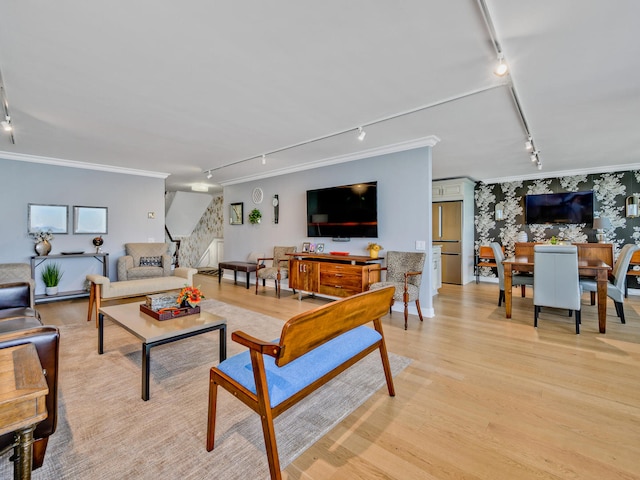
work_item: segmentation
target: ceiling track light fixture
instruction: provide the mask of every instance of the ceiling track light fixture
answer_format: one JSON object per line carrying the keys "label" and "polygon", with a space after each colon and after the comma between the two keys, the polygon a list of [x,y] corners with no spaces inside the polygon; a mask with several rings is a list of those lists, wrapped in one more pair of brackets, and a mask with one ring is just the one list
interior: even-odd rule
{"label": "ceiling track light fixture", "polygon": [[429,104],[419,106],[412,109],[400,112],[368,122],[365,126],[353,127],[318,137],[281,147],[261,155],[255,155],[211,168],[203,171],[203,173],[209,173],[245,163],[245,162],[254,161],[259,158],[264,158],[263,164],[266,164],[266,156],[279,153],[343,135],[352,135],[355,129],[358,133],[358,139],[362,141],[366,135],[364,128],[367,126],[375,125],[394,120],[446,104],[470,97],[499,88],[510,87],[510,83],[504,83],[491,85],[442,100],[437,101]]}
{"label": "ceiling track light fixture", "polygon": [[264,153],[261,158],[261,161],[262,165],[266,165],[266,156]]}
{"label": "ceiling track light fixture", "polygon": [[358,127],[358,133],[359,131],[358,137],[357,137],[359,141],[363,141],[366,135],[366,131],[362,128],[364,127]]}
{"label": "ceiling track light fixture", "polygon": [[527,141],[525,143],[525,147],[527,151],[533,151],[533,147],[532,138],[533,137],[529,136]]}
{"label": "ceiling track light fixture", "polygon": [[504,56],[502,52],[498,52],[498,59],[499,63],[498,64],[494,70],[494,74],[500,77],[501,77],[507,74],[509,70],[508,66],[504,61]]}
{"label": "ceiling track light fixture", "polygon": [[6,115],[4,121],[0,122],[0,124],[4,130],[4,131],[9,132],[11,132],[13,129],[11,122],[10,116]]}
{"label": "ceiling track light fixture", "polygon": [[10,138],[12,144],[15,144],[15,140],[13,130],[13,126],[11,121],[11,117],[9,111],[8,102],[1,72],[0,73],[0,99],[4,113],[4,120],[0,122],[3,130],[9,134]]}
{"label": "ceiling track light fixture", "polygon": [[211,170],[210,169],[207,173],[206,177],[208,178],[206,179],[211,179],[213,175],[212,174]]}

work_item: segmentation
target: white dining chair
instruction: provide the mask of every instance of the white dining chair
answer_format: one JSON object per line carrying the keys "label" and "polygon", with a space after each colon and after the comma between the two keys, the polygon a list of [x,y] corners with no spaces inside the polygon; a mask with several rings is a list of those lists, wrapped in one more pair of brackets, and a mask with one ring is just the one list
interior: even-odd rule
{"label": "white dining chair", "polygon": [[569,310],[569,317],[575,312],[575,324],[576,334],[580,334],[581,312],[581,305],[580,301],[581,291],[579,283],[577,246],[535,245],[534,250],[534,327],[538,327],[538,319],[542,307],[549,307]]}
{"label": "white dining chair", "polygon": [[[504,265],[503,264],[505,257],[503,250],[499,243],[493,241],[490,245],[494,253],[499,282],[499,295],[498,306],[500,306],[505,299]],[[525,297],[525,285],[533,285],[533,280],[532,275],[512,273],[512,287],[520,286],[522,290],[522,297]]]}

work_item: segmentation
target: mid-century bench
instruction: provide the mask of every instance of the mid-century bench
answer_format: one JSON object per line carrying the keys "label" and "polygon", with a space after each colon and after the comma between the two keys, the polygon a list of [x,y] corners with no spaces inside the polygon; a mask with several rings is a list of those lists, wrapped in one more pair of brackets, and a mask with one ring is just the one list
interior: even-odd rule
{"label": "mid-century bench", "polygon": [[[395,396],[394,387],[380,319],[387,314],[394,292],[394,287],[390,287],[361,293],[297,315],[285,323],[279,340],[272,342],[263,341],[239,331],[233,332],[232,339],[250,349],[226,360],[210,370],[210,379],[207,442],[207,451],[214,449],[217,394],[218,385],[223,387],[260,415],[270,472],[272,480],[281,479],[281,474],[273,420],[315,390],[375,350],[379,350],[389,395]],[[372,322],[373,328],[365,325]]]}
{"label": "mid-century bench", "polygon": [[224,269],[233,270],[234,274],[234,284],[238,283],[237,282],[237,271],[244,272],[246,277],[246,288],[249,289],[250,283],[250,278],[251,272],[256,272],[258,266],[256,262],[227,261],[229,262],[219,262],[218,269],[219,267],[218,279],[220,284]]}

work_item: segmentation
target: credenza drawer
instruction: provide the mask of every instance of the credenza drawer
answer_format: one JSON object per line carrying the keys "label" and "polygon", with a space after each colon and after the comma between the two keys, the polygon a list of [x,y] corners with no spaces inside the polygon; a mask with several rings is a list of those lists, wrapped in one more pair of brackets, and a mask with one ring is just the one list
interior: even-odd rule
{"label": "credenza drawer", "polygon": [[350,287],[352,288],[335,285],[322,285],[322,283],[319,287],[319,292],[317,293],[328,295],[340,297],[347,297],[361,292],[362,289]]}

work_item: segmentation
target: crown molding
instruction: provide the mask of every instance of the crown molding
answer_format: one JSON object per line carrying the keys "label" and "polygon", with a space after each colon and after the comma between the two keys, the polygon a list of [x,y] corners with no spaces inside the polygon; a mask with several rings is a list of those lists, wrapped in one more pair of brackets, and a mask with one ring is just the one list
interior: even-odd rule
{"label": "crown molding", "polygon": [[235,178],[231,180],[218,182],[222,187],[279,176],[308,170],[323,167],[394,153],[426,147],[434,147],[441,139],[434,135],[429,136],[420,138],[394,144],[387,145],[338,156],[327,158],[320,160],[297,165],[264,173]]}
{"label": "crown molding", "polygon": [[106,172],[166,179],[170,174],[168,173],[142,170],[98,164],[68,160],[24,154],[2,151],[0,151],[0,158],[8,160],[12,160],[25,162],[45,164],[73,168],[102,171]]}
{"label": "crown molding", "polygon": [[517,181],[523,181],[543,179],[554,177],[558,177],[571,176],[585,174],[594,174],[623,171],[640,170],[640,164],[627,164],[623,165],[612,165],[588,168],[584,168],[577,170],[565,170],[549,172],[536,172],[535,174],[483,179],[477,181],[486,184],[507,183]]}

